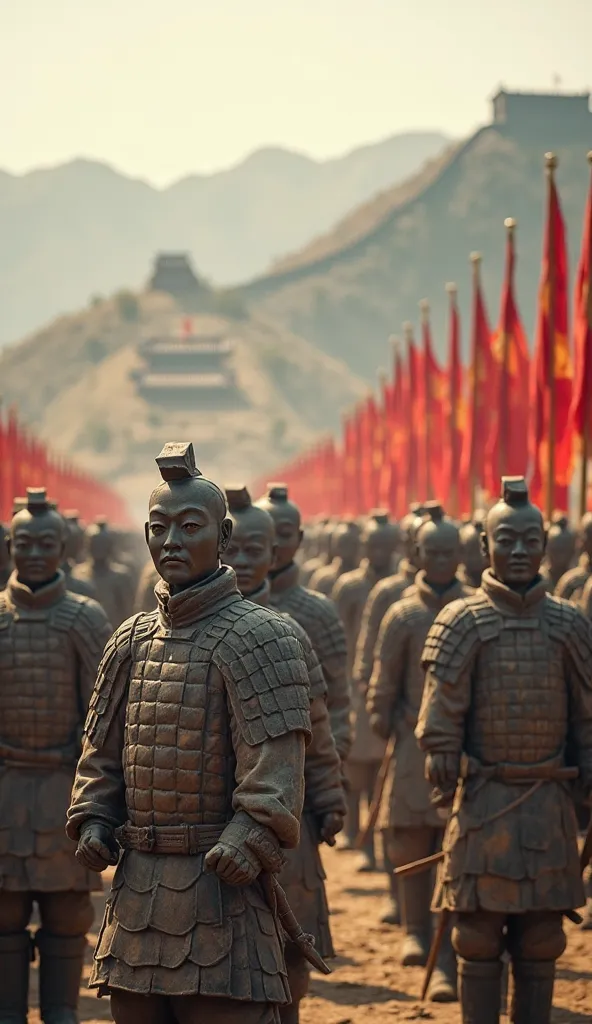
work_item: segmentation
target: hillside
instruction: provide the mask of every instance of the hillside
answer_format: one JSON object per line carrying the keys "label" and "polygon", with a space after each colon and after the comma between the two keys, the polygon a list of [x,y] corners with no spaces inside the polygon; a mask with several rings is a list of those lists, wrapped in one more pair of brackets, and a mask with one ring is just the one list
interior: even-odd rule
{"label": "hillside", "polygon": [[518,219],[518,294],[525,325],[532,333],[539,277],[545,188],[544,152],[553,147],[559,155],[558,184],[568,228],[571,268],[577,259],[589,169],[585,154],[592,145],[592,116],[572,132],[561,130],[552,120],[538,132],[509,132],[499,125],[483,128],[464,144],[449,149],[408,182],[386,191],[350,214],[336,228],[274,267],[270,273],[245,285],[239,294],[253,307],[317,344],[324,351],[345,360],[355,372],[370,378],[384,358],[385,340],[407,319],[417,320],[418,302],[425,295],[431,300],[436,346],[442,357],[445,345],[446,304],[445,281],[457,280],[467,342],[470,298],[469,253],[475,249],[484,253],[483,276],[492,322],[496,318],[503,270],[504,218],[512,215]]}
{"label": "hillside", "polygon": [[[81,465],[118,485],[140,517],[154,474],[154,459],[163,443],[171,439],[193,439],[200,467],[220,480],[249,478],[290,457],[318,433],[336,429],[341,409],[363,396],[365,387],[342,363],[314,349],[307,341],[279,328],[260,315],[239,323],[217,319],[215,324],[227,330],[235,345],[231,366],[236,373],[241,407],[224,412],[174,411],[150,404],[138,396],[129,374],[138,366],[137,341],[143,336],[168,334],[179,320],[174,301],[165,295],[140,295],[135,319],[125,319],[130,312],[120,297],[56,321],[16,345],[6,347],[0,357],[0,373],[5,404],[16,402],[23,418],[57,448],[69,453]],[[197,332],[207,330],[213,318],[203,316],[193,320]]]}
{"label": "hillside", "polygon": [[442,149],[448,139],[438,132],[403,134],[357,149],[342,157],[321,163],[296,152],[270,148],[257,151],[235,167],[210,175],[191,175],[162,190],[122,174],[103,164],[82,160],[17,176],[0,171],[0,293],[2,297],[0,344],[18,337],[61,312],[84,305],[92,293],[106,294],[120,287],[140,287],[152,252],[163,249],[188,250],[201,273],[221,284],[242,280],[263,272],[272,260],[300,246],[380,190],[406,178]]}

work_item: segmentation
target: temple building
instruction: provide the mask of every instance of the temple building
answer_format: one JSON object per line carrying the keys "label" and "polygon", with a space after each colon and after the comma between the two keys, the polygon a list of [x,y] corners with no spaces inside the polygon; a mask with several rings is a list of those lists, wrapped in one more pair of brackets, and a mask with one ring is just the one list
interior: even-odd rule
{"label": "temple building", "polygon": [[239,396],[231,360],[234,350],[234,343],[228,335],[228,324],[211,317],[186,318],[182,322],[177,332],[168,336],[149,337],[139,343],[138,349],[141,365],[132,374],[139,395],[151,404],[192,410],[225,408],[236,404]]}
{"label": "temple building", "polygon": [[188,312],[194,312],[198,310],[204,297],[203,293],[209,290],[205,284],[199,281],[192,267],[189,254],[181,252],[165,252],[156,254],[151,275],[147,283],[147,290],[164,292],[173,296],[184,310]]}
{"label": "temple building", "polygon": [[517,92],[507,91],[503,87],[492,97],[493,113],[493,126],[504,135],[528,143],[537,143],[548,149],[560,146],[588,136],[592,145],[592,117],[589,92],[576,93],[550,92]]}

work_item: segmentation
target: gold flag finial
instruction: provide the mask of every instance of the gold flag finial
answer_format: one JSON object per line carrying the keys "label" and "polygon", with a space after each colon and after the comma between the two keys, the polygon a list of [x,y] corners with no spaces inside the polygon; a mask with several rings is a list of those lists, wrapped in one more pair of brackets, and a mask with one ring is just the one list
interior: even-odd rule
{"label": "gold flag finial", "polygon": [[504,225],[508,232],[512,234],[515,230],[517,223],[516,219],[512,217],[509,217],[504,220]]}
{"label": "gold flag finial", "polygon": [[590,150],[587,155],[587,159],[590,165],[591,164],[592,166],[592,150]]}
{"label": "gold flag finial", "polygon": [[545,155],[545,165],[548,172],[553,173],[558,165],[558,159],[557,155],[553,152],[547,152]]}
{"label": "gold flag finial", "polygon": [[422,323],[426,323],[429,321],[430,307],[429,299],[425,298],[419,301],[419,306],[421,314]]}
{"label": "gold flag finial", "polygon": [[453,282],[448,282],[445,287],[446,287],[446,291],[451,297],[456,295],[458,291],[457,283]]}
{"label": "gold flag finial", "polygon": [[470,262],[473,264],[478,264],[482,262],[482,255],[479,251],[475,251],[470,253]]}
{"label": "gold flag finial", "polygon": [[409,342],[413,340],[413,325],[411,321],[406,321],[402,324],[405,340]]}

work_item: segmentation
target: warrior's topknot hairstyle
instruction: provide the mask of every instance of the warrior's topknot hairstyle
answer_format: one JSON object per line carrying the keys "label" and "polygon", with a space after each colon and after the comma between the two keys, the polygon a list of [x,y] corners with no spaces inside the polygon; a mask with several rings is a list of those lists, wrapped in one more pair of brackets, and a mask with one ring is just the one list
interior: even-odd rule
{"label": "warrior's topknot hairstyle", "polygon": [[226,500],[231,513],[240,512],[252,507],[252,501],[250,493],[246,485],[230,485],[225,488]]}
{"label": "warrior's topknot hairstyle", "polygon": [[520,476],[503,476],[501,482],[501,500],[511,506],[516,507],[525,505],[529,503],[529,493],[525,478]]}
{"label": "warrior's topknot hairstyle", "polygon": [[167,442],[160,453],[156,460],[163,481],[172,487],[192,479],[199,479],[203,486],[214,494],[219,501],[221,506],[220,510],[222,520],[226,517],[229,510],[224,492],[212,481],[204,476],[196,465],[193,446],[191,442]]}

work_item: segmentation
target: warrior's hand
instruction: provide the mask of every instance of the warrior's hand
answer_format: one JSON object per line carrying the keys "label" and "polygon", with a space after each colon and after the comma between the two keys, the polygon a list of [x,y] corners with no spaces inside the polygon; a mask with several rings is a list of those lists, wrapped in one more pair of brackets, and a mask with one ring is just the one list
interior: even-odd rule
{"label": "warrior's hand", "polygon": [[340,812],[329,812],[322,817],[320,831],[321,838],[328,846],[335,846],[335,836],[342,830],[344,817]]}
{"label": "warrior's hand", "polygon": [[459,755],[447,753],[427,753],[425,761],[425,777],[434,787],[444,793],[454,792],[458,780],[460,769],[460,759]]}
{"label": "warrior's hand", "polygon": [[120,850],[114,836],[112,828],[104,822],[96,821],[88,821],[82,826],[76,854],[76,858],[88,869],[99,873],[105,870],[108,866],[117,864]]}
{"label": "warrior's hand", "polygon": [[246,846],[220,840],[207,854],[205,858],[205,864],[207,869],[215,872],[227,884],[239,886],[253,883],[263,869],[261,863],[254,853]]}

